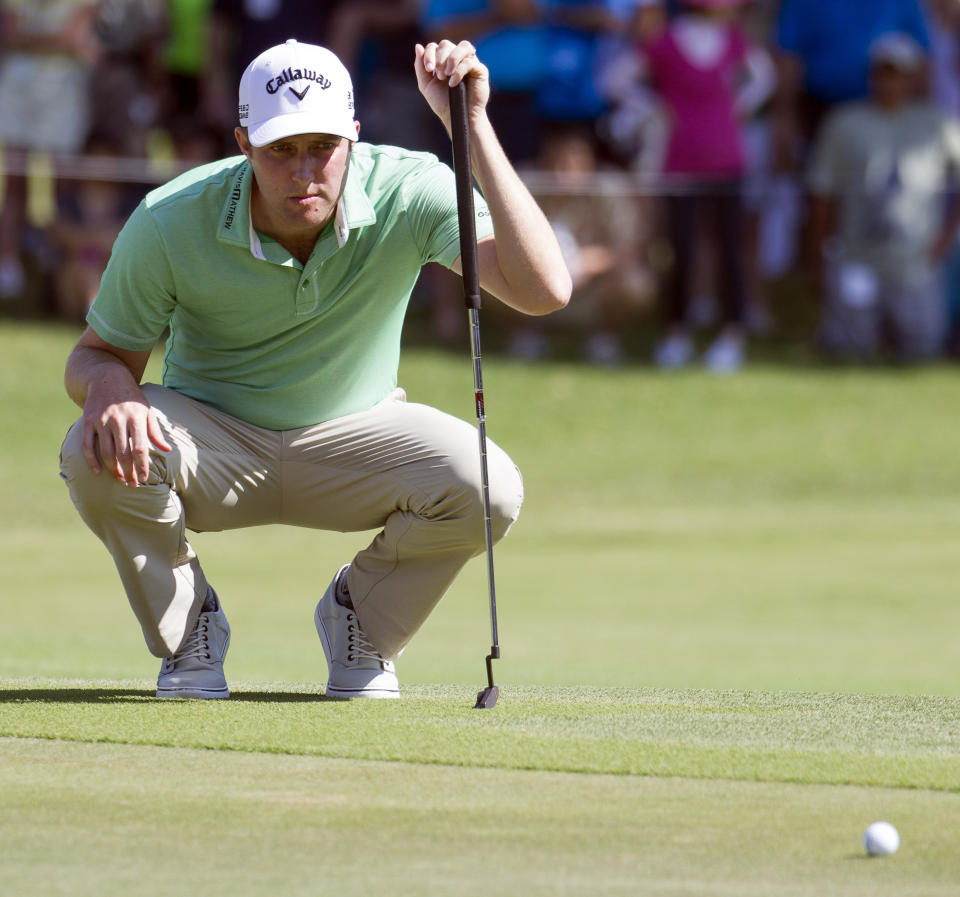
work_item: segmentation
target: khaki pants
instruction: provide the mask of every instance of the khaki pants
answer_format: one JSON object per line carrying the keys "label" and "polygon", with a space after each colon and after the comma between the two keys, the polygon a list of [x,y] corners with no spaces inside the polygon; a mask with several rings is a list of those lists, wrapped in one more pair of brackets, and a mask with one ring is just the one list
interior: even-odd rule
{"label": "khaki pants", "polygon": [[[151,451],[149,481],[136,488],[120,485],[106,473],[93,474],[82,454],[80,421],[69,430],[61,451],[61,472],[81,517],[109,549],[151,652],[160,657],[173,655],[193,628],[208,588],[202,569],[185,531],[214,531],[276,523],[344,532],[379,529],[373,541],[352,559],[347,585],[367,637],[387,659],[396,656],[424,621],[467,561],[485,549],[478,438],[474,426],[429,407],[406,402],[402,389],[373,409],[302,429],[279,431],[261,429],[168,389],[148,384],[143,390],[157,413],[173,452]],[[523,495],[520,474],[505,452],[487,441],[493,539],[501,539],[518,516]]]}

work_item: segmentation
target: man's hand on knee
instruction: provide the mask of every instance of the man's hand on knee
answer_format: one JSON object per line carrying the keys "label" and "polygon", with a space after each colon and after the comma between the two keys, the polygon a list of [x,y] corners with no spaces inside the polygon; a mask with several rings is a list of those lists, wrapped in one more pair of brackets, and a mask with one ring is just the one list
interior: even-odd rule
{"label": "man's hand on knee", "polygon": [[103,468],[120,483],[134,487],[146,482],[149,470],[149,457],[151,444],[164,452],[173,449],[167,442],[158,421],[157,414],[140,392],[139,399],[114,400],[98,397],[96,389],[91,389],[84,407],[82,445],[84,455],[92,470],[99,474]]}

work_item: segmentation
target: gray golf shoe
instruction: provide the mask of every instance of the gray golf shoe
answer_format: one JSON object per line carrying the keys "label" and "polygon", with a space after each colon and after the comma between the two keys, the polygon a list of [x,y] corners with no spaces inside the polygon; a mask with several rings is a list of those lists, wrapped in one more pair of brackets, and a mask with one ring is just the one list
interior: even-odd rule
{"label": "gray golf shoe", "polygon": [[382,657],[367,639],[360,627],[357,615],[353,608],[341,605],[337,600],[337,587],[350,565],[344,565],[338,572],[317,605],[315,613],[315,625],[323,647],[329,671],[326,693],[327,697],[346,698],[399,698],[399,687],[394,663]]}
{"label": "gray golf shoe", "polygon": [[202,611],[194,629],[176,654],[163,660],[157,684],[157,698],[191,698],[214,699],[228,698],[230,694],[223,670],[223,663],[230,641],[230,627],[215,592],[211,588],[210,593],[216,606],[214,610]]}

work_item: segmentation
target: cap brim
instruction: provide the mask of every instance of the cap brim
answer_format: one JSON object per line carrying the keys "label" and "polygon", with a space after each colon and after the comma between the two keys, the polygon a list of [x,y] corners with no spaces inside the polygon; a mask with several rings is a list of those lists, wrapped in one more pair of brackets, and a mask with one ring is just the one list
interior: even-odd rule
{"label": "cap brim", "polygon": [[253,146],[261,147],[283,138],[310,133],[331,134],[354,142],[357,138],[357,124],[351,119],[341,119],[336,121],[318,116],[314,113],[304,112],[294,112],[278,115],[257,124],[248,126],[248,139]]}
{"label": "cap brim", "polygon": [[877,67],[884,66],[908,73],[916,72],[920,67],[922,63],[922,59],[909,57],[891,53],[875,54],[871,59],[871,67]]}

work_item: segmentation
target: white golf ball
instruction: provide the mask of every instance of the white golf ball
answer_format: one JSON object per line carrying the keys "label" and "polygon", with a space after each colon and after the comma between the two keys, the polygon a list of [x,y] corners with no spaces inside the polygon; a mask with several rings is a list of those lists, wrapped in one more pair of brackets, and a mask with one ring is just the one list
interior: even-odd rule
{"label": "white golf ball", "polygon": [[863,837],[864,846],[868,854],[872,856],[887,856],[896,852],[900,844],[900,837],[896,828],[888,822],[880,821],[871,824],[866,830]]}

